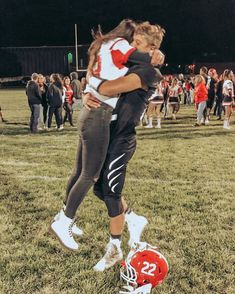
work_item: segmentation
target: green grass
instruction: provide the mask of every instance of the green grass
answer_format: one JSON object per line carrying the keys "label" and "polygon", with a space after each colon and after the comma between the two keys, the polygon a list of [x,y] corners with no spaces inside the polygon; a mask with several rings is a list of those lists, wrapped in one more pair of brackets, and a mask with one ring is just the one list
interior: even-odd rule
{"label": "green grass", "polygon": [[[181,107],[177,121],[163,120],[162,130],[137,128],[138,147],[134,157],[129,164],[124,194],[135,211],[146,216],[150,223],[144,233],[143,239],[158,248],[167,258],[170,268],[169,274],[163,285],[153,290],[153,294],[183,293],[203,294],[211,293],[228,294],[235,293],[234,279],[235,245],[234,223],[235,167],[235,124],[230,132],[223,130],[222,123],[213,118],[209,127],[193,128],[195,114],[193,107],[187,108]],[[77,142],[77,131],[66,126],[63,132],[40,133],[35,135],[29,135],[27,126],[29,115],[26,97],[23,90],[0,90],[0,103],[7,123],[0,123],[1,152],[0,227],[1,232],[0,253],[0,274],[1,280],[0,293],[50,293],[109,294],[118,293],[122,284],[119,280],[119,267],[117,266],[104,273],[96,273],[91,269],[101,256],[109,237],[107,212],[103,204],[96,199],[91,190],[77,213],[79,226],[85,231],[85,235],[79,241],[81,245],[77,253],[65,251],[53,237],[47,233],[50,222],[61,207],[67,180],[73,166]],[[127,243],[128,234],[126,229],[123,238],[123,249],[126,255],[128,251]]]}

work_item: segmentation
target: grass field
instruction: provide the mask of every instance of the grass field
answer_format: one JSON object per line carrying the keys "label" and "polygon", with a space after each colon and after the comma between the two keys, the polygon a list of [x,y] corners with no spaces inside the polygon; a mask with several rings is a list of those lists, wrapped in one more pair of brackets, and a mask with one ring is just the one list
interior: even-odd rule
{"label": "grass field", "polygon": [[[157,246],[159,251],[166,255],[170,268],[169,274],[163,285],[153,290],[153,294],[185,293],[200,294],[208,293],[235,294],[235,242],[234,225],[235,207],[234,203],[235,189],[235,115],[233,114],[233,130],[223,131],[222,124],[213,118],[209,127],[193,128],[195,114],[193,107],[189,108],[182,107],[176,121],[165,120],[162,124],[162,130],[137,128],[138,145],[137,152],[129,165],[124,194],[135,211],[146,216],[150,222],[143,235],[143,240]],[[47,233],[50,222],[61,207],[67,180],[73,166],[77,141],[77,130],[67,125],[63,132],[52,131],[48,133],[44,132],[34,135],[29,135],[27,126],[29,115],[26,97],[23,90],[0,90],[0,103],[7,123],[0,123],[1,152],[0,227],[1,232],[0,253],[0,274],[1,278],[0,293],[45,293],[114,294],[118,293],[123,283],[119,281],[119,267],[117,266],[104,273],[95,273],[92,268],[101,256],[108,239],[108,220],[105,206],[96,199],[90,191],[77,214],[79,226],[84,230],[85,234],[79,241],[81,245],[78,252],[65,251],[55,239]],[[127,243],[128,234],[126,229],[123,238],[123,249],[126,255],[128,251]]]}

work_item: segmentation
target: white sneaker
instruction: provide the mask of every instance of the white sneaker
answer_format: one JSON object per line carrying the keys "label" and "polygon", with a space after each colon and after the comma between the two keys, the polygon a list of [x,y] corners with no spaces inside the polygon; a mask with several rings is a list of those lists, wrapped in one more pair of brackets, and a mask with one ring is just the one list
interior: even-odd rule
{"label": "white sneaker", "polygon": [[74,239],[72,233],[72,227],[74,223],[74,220],[69,218],[65,215],[63,210],[62,210],[58,219],[54,221],[51,225],[51,230],[58,238],[62,245],[71,250],[77,250],[79,246],[77,242]]}
{"label": "white sneaker", "polygon": [[176,120],[176,115],[174,114],[172,114],[172,119],[175,120]]}
{"label": "white sneaker", "polygon": [[230,129],[231,127],[230,128],[228,120],[224,120],[223,128],[226,129]]}
{"label": "white sneaker", "polygon": [[123,259],[123,255],[122,251],[120,247],[120,240],[116,239],[111,239],[106,248],[106,252],[103,258],[94,266],[94,270],[97,271],[103,272],[104,270],[109,268],[115,265],[115,264]]}
{"label": "white sneaker", "polygon": [[149,124],[144,127],[146,128],[154,128],[152,127],[154,126]]}
{"label": "white sneaker", "polygon": [[[83,234],[83,230],[82,230],[79,228],[78,227],[74,221],[74,223],[72,227],[72,231],[73,235],[78,236],[82,236]],[[59,213],[58,212],[54,218],[54,222],[55,221],[59,220],[61,213],[62,209]],[[64,204],[63,211],[64,212],[66,207]]]}
{"label": "white sneaker", "polygon": [[157,124],[156,128],[161,129],[161,124]]}
{"label": "white sneaker", "polygon": [[132,247],[132,244],[135,243],[139,243],[141,235],[145,227],[148,223],[148,221],[145,217],[141,216],[138,215],[133,212],[128,213],[125,214],[125,220],[127,223],[128,228],[130,236],[128,243],[129,246]]}
{"label": "white sneaker", "polygon": [[63,125],[59,125],[61,126],[56,130],[60,131],[64,129],[64,126]]}
{"label": "white sneaker", "polygon": [[209,125],[209,120],[208,117],[205,121],[205,125]]}

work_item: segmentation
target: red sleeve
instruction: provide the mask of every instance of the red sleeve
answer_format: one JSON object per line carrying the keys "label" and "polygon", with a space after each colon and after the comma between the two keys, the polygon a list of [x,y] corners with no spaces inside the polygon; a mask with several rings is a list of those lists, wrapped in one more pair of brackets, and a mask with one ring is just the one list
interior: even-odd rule
{"label": "red sleeve", "polygon": [[119,38],[110,48],[113,62],[117,68],[122,69],[127,61],[129,57],[136,49],[127,42],[127,40]]}

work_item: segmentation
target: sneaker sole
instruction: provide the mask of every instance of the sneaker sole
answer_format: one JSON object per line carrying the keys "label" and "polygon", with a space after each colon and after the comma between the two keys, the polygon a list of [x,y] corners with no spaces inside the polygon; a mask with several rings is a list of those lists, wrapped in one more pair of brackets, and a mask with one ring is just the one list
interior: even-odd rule
{"label": "sneaker sole", "polygon": [[51,226],[49,226],[49,230],[48,231],[52,236],[56,237],[57,241],[58,239],[59,241],[63,248],[64,248],[70,251],[78,251],[79,248],[78,246],[78,249],[73,249],[65,245],[59,237],[55,232]]}

